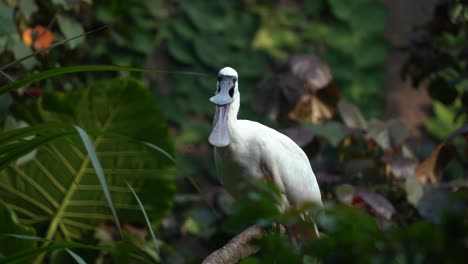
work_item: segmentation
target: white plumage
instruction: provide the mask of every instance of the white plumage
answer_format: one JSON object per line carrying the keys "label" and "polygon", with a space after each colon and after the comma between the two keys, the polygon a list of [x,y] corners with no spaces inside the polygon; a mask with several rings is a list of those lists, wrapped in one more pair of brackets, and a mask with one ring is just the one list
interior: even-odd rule
{"label": "white plumage", "polygon": [[214,147],[215,162],[217,171],[225,188],[236,198],[246,195],[251,184],[264,179],[273,181],[282,193],[282,203],[278,205],[283,210],[301,205],[306,202],[312,202],[318,205],[322,205],[320,190],[308,159],[302,149],[289,138],[273,129],[253,121],[237,119],[240,103],[240,94],[238,89],[237,72],[229,67],[225,67],[218,73],[217,92],[209,101],[217,105],[211,134],[209,140]]}

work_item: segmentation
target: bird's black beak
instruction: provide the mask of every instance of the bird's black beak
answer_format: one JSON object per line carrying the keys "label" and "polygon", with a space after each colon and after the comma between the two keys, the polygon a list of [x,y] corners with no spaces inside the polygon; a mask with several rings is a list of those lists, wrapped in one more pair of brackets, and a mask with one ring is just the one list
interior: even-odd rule
{"label": "bird's black beak", "polygon": [[213,146],[218,147],[224,147],[230,144],[230,137],[228,127],[228,118],[230,105],[233,101],[234,94],[235,84],[237,80],[236,77],[230,76],[218,76],[218,86],[216,95],[209,99],[213,104],[217,105],[217,111],[216,113],[212,131],[209,137],[209,141]]}
{"label": "bird's black beak", "polygon": [[231,76],[219,76],[218,79],[218,85],[217,94],[209,99],[212,103],[217,105],[218,106],[223,106],[232,103],[234,94],[235,84],[237,80],[235,77]]}

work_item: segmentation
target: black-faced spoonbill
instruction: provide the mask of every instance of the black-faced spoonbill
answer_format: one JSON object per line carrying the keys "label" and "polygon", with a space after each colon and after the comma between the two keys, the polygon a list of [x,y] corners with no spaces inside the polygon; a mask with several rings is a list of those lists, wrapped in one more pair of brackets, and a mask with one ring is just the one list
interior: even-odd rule
{"label": "black-faced spoonbill", "polygon": [[225,67],[219,71],[216,94],[209,100],[217,106],[212,131],[209,137],[209,141],[214,147],[215,165],[222,182],[226,189],[237,199],[246,195],[250,184],[263,179],[272,180],[281,192],[282,200],[278,205],[281,210],[299,206],[305,203],[314,203],[322,207],[321,193],[315,176],[307,156],[301,148],[288,137],[260,123],[247,120],[238,120],[237,116],[240,105],[240,95],[238,87],[238,74],[232,67]]}

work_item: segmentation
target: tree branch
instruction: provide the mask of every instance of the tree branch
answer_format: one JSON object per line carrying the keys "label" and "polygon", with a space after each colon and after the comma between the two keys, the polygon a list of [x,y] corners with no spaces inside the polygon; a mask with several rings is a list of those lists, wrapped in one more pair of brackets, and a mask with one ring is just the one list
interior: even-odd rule
{"label": "tree branch", "polygon": [[[238,262],[242,259],[254,254],[260,249],[256,246],[249,244],[250,240],[262,238],[268,232],[255,225],[253,225],[239,234],[231,240],[225,245],[221,248],[215,251],[206,258],[203,262],[203,264],[233,264]],[[280,233],[284,234],[285,230],[284,226],[280,226]]]}

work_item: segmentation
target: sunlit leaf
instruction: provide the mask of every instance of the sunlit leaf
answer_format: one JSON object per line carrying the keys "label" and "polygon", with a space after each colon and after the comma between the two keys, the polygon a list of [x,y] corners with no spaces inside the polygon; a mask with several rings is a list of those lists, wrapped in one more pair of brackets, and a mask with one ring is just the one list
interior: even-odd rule
{"label": "sunlit leaf", "polygon": [[437,101],[433,102],[433,108],[435,116],[429,119],[425,124],[427,130],[435,137],[440,140],[444,140],[454,131],[463,125],[464,125],[463,119],[456,119],[456,111],[457,103],[452,106],[447,106]]}
{"label": "sunlit leaf", "polygon": [[406,178],[405,185],[406,196],[409,203],[413,205],[413,206],[417,206],[424,193],[424,187],[421,183],[415,176],[411,175],[410,176]]}

